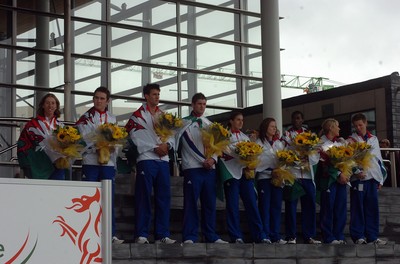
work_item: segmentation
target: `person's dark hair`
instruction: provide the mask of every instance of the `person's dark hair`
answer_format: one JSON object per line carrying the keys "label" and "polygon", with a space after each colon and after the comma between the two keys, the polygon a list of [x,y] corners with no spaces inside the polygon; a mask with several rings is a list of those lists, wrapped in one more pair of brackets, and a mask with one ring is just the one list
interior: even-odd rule
{"label": "person's dark hair", "polygon": [[260,123],[259,130],[259,138],[263,144],[264,143],[267,141],[266,134],[268,128],[271,122],[275,122],[277,121],[273,118],[267,117]]}
{"label": "person's dark hair", "polygon": [[160,85],[156,83],[150,83],[146,84],[143,88],[143,95],[149,95],[151,91],[152,90],[154,89],[160,91]]}
{"label": "person's dark hair", "polygon": [[296,115],[301,115],[301,118],[304,119],[304,115],[301,111],[295,110],[297,111],[292,112],[291,117],[291,119],[294,119]]}
{"label": "person's dark hair", "polygon": [[[230,116],[229,120],[232,120],[233,121],[237,116],[242,115],[243,117],[243,113],[239,111],[235,110],[233,110],[230,114]],[[231,127],[230,121],[228,124],[229,127]]]}
{"label": "person's dark hair", "polygon": [[39,105],[37,111],[37,115],[44,116],[44,111],[43,107],[46,99],[49,97],[50,97],[54,98],[56,102],[57,108],[54,113],[54,117],[55,115],[58,119],[59,118],[61,114],[60,107],[60,103],[58,99],[54,94],[48,93],[40,100]]}
{"label": "person's dark hair", "polygon": [[203,93],[197,93],[193,95],[192,99],[192,103],[195,103],[199,100],[207,100],[207,99]]}
{"label": "person's dark hair", "polygon": [[230,120],[234,120],[238,115],[242,115],[243,117],[243,113],[239,111],[235,110],[233,110],[230,114]]}
{"label": "person's dark hair", "polygon": [[101,86],[97,88],[94,92],[93,96],[98,92],[105,93],[106,95],[107,100],[111,99],[110,98],[110,94],[111,95],[109,90],[108,88],[104,86]]}
{"label": "person's dark hair", "polygon": [[362,120],[365,123],[367,120],[366,116],[362,113],[357,113],[355,114],[354,114],[351,120],[352,124],[353,123],[356,121]]}

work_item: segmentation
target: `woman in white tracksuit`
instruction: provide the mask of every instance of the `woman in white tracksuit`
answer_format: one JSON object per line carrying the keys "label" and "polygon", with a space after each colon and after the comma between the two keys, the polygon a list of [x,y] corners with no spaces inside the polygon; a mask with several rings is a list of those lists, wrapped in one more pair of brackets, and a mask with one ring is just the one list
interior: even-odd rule
{"label": "woman in white tracksuit", "polygon": [[226,200],[227,224],[231,241],[235,243],[243,243],[243,235],[240,228],[239,201],[239,196],[241,197],[246,211],[252,242],[261,243],[271,243],[271,241],[267,240],[263,230],[261,218],[257,206],[256,198],[256,193],[254,189],[254,179],[247,179],[243,174],[245,166],[240,163],[239,158],[235,153],[235,147],[238,142],[245,141],[250,141],[247,135],[240,131],[243,125],[243,115],[239,112],[232,112],[230,120],[231,133],[232,133],[230,140],[231,143],[229,147],[230,151],[223,154],[218,164],[220,172],[224,174],[223,178],[228,180],[224,180],[224,189]]}
{"label": "woman in white tracksuit", "polygon": [[282,244],[286,244],[287,242],[281,238],[280,232],[281,222],[283,190],[282,186],[276,186],[271,183],[271,181],[275,175],[273,171],[278,167],[277,161],[276,152],[284,149],[284,144],[279,138],[275,119],[271,118],[265,118],[261,123],[259,129],[259,137],[256,142],[264,148],[260,158],[260,163],[256,170],[258,172],[256,176],[258,197],[258,206],[263,224],[263,228],[267,239],[271,240],[272,243]]}

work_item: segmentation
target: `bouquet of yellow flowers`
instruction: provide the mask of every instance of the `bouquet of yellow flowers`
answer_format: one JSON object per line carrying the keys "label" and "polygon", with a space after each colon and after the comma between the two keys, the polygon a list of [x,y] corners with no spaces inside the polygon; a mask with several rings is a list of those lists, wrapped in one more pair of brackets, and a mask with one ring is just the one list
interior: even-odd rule
{"label": "bouquet of yellow flowers", "polygon": [[128,134],[125,129],[120,127],[116,124],[109,123],[105,123],[97,127],[96,132],[95,139],[94,139],[97,152],[98,152],[98,162],[101,164],[106,164],[109,162],[111,154],[115,149],[115,147],[119,145],[122,146]]}
{"label": "bouquet of yellow flowers", "polygon": [[202,134],[202,138],[203,144],[205,148],[205,155],[207,159],[213,156],[213,155],[222,156],[223,151],[227,148],[230,143],[230,139],[231,133],[218,122],[215,122],[207,127],[201,130]]}
{"label": "bouquet of yellow flowers", "polygon": [[353,155],[354,157],[354,150],[352,146],[350,145],[343,145],[341,146],[333,146],[329,148],[326,152],[326,154],[328,157],[331,164],[336,168],[345,176],[349,178],[350,177],[352,173],[352,168],[356,165]]}
{"label": "bouquet of yellow flowers", "polygon": [[296,135],[296,136],[293,140],[293,144],[295,148],[299,153],[302,156],[308,156],[312,150],[313,152],[315,148],[315,146],[319,143],[319,139],[318,136],[314,133],[310,131],[306,131]]}
{"label": "bouquet of yellow flowers", "polygon": [[272,174],[276,176],[272,178],[271,182],[274,186],[281,187],[285,185],[293,185],[294,181],[295,181],[295,177],[290,171],[290,169],[297,165],[300,160],[299,159],[295,152],[291,150],[281,150],[276,152],[276,154],[278,161],[278,168],[274,169]]}
{"label": "bouquet of yellow flowers", "polygon": [[240,162],[246,166],[247,170],[245,170],[245,177],[248,179],[253,179],[255,176],[255,169],[259,163],[259,159],[258,158],[261,153],[262,153],[263,147],[258,144],[254,142],[248,141],[242,141],[238,143],[237,143],[235,147],[235,152],[237,153],[240,158]]}
{"label": "bouquet of yellow flowers", "polygon": [[66,169],[70,167],[71,163],[73,163],[74,159],[81,157],[81,151],[83,150],[83,146],[78,142],[81,140],[81,136],[76,128],[69,126],[63,126],[65,127],[58,126],[53,135],[54,136],[49,139],[49,143],[53,151],[57,153],[62,156],[55,160],[55,166],[59,169]]}
{"label": "bouquet of yellow flowers", "polygon": [[156,133],[160,138],[163,143],[165,143],[168,139],[169,138],[175,134],[176,130],[182,127],[183,123],[182,119],[170,113],[163,113],[158,116],[158,117],[155,123],[154,128]]}
{"label": "bouquet of yellow flowers", "polygon": [[350,144],[350,147],[353,148],[354,152],[354,159],[357,165],[363,169],[365,170],[371,167],[371,161],[373,156],[371,152],[371,145],[370,145],[365,142],[354,142]]}

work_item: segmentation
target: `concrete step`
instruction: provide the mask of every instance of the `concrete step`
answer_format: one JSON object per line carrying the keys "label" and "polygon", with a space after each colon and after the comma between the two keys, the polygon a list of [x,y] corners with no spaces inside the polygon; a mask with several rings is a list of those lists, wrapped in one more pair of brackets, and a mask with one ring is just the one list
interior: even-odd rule
{"label": "concrete step", "polygon": [[256,264],[267,263],[275,263],[288,264],[304,263],[319,264],[330,263],[356,264],[383,263],[396,264],[400,263],[400,245],[392,243],[383,246],[371,245],[356,245],[352,244],[344,245],[308,245],[304,244],[288,245],[242,244],[207,244],[203,243],[189,244],[180,244],[178,243],[169,245],[161,244],[147,244],[143,245],[127,244],[113,245],[113,264],[118,264],[143,263],[173,263],[177,264],[184,263],[216,263],[221,264],[252,263]]}
{"label": "concrete step", "polygon": [[[115,199],[117,223],[117,229],[118,237],[122,238],[131,243],[133,239],[134,223],[134,174],[130,175],[123,175],[119,174],[116,178],[116,195]],[[395,188],[383,187],[379,192],[380,222],[380,231],[381,235],[396,243],[400,243],[400,188]],[[180,241],[181,239],[181,234],[183,214],[183,193],[182,189],[183,181],[183,177],[171,177],[171,212],[170,225],[171,237]],[[217,232],[223,238],[228,240],[226,227],[225,208],[225,203],[217,200]],[[242,228],[245,240],[249,235],[245,212],[242,204],[240,200]],[[347,225],[345,229],[345,235],[348,237],[349,230]],[[301,231],[300,224],[301,217],[299,215],[298,230]],[[281,233],[284,234],[284,224],[282,221]],[[317,206],[317,222],[319,218],[319,206]],[[283,205],[282,214],[282,220],[283,222],[284,209]],[[298,205],[298,214],[301,210],[300,205]],[[348,212],[350,207],[348,203]],[[348,214],[348,223],[350,218]]]}

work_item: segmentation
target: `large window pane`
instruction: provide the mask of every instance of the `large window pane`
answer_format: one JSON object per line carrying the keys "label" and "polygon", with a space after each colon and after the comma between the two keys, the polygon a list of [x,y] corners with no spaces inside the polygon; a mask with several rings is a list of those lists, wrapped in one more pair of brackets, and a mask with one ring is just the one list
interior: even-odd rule
{"label": "large window pane", "polygon": [[151,34],[151,55],[152,59],[151,62],[153,63],[171,66],[176,66],[177,64],[176,45],[176,39],[175,37],[167,36],[156,34]]}
{"label": "large window pane", "polygon": [[[92,92],[101,85],[101,62],[96,60],[78,59],[75,62],[75,90],[83,91]],[[76,103],[80,103],[79,99]]]}
{"label": "large window pane", "polygon": [[82,54],[87,54],[101,56],[102,34],[102,26],[95,24],[91,24],[79,22],[74,22],[75,26],[75,39],[74,37],[75,43],[75,53]]}
{"label": "large window pane", "polygon": [[247,39],[243,41],[257,45],[261,45],[261,27],[260,18],[251,17],[247,17],[247,22],[249,23],[245,26],[245,30],[247,30]]}
{"label": "large window pane", "polygon": [[[48,19],[48,24],[49,36],[46,37],[46,40],[42,40],[42,42],[49,41],[48,45],[50,49],[55,50],[63,51],[62,44],[63,46],[63,38],[59,38],[64,35],[64,24],[63,19],[48,18],[41,16],[36,16],[31,14],[21,13],[17,13],[17,37],[16,41],[18,46],[30,47],[32,48],[37,47],[37,44],[39,41],[37,34],[37,29],[36,24],[39,19]],[[38,48],[44,49],[46,47],[42,46]],[[5,34],[8,31],[4,31]]]}
{"label": "large window pane", "polygon": [[64,83],[64,64],[62,64],[63,60],[63,56],[49,55],[50,68],[49,77],[49,84],[50,88],[53,87],[62,86]]}
{"label": "large window pane", "polygon": [[139,108],[142,104],[142,102],[138,101],[119,99],[113,99],[111,105],[112,105],[111,112],[117,117],[117,121],[119,125],[124,126],[128,121],[132,113]]}
{"label": "large window pane", "polygon": [[151,18],[151,22],[150,24],[152,28],[160,29],[170,31],[176,32],[176,4],[174,3],[168,2],[166,3],[162,1],[160,1],[162,4],[153,8],[152,11]]}
{"label": "large window pane", "polygon": [[212,5],[216,5],[218,6],[220,5],[226,7],[234,7],[234,2],[236,2],[239,0],[196,0],[196,2],[199,2]]}
{"label": "large window pane", "polygon": [[111,7],[112,21],[118,23],[163,30],[170,31],[176,31],[176,10],[175,3],[160,1],[152,0],[154,1],[117,1],[113,0]]}
{"label": "large window pane", "polygon": [[118,93],[124,95],[128,95],[141,96],[141,89],[142,83],[141,79],[142,75],[142,66],[118,64],[114,63],[112,65],[111,79],[112,93]]}
{"label": "large window pane", "polygon": [[30,118],[35,115],[34,110],[34,91],[20,89],[16,89],[16,116],[19,117],[23,117]]}
{"label": "large window pane", "polygon": [[125,59],[135,61],[139,61],[172,66],[176,66],[177,63],[176,58],[176,39],[177,38],[158,34],[153,34],[134,31],[124,29],[114,28],[112,30],[113,40],[111,53],[113,58]]}
{"label": "large window pane", "polygon": [[141,60],[145,62],[150,62],[147,60],[142,60],[142,49],[144,38],[148,38],[148,34],[143,34],[140,32],[117,28],[112,28],[112,42],[111,53],[113,58],[124,59],[128,60],[137,61]]}
{"label": "large window pane", "polygon": [[244,9],[247,9],[248,11],[257,12],[255,13],[260,13],[260,1],[256,0],[257,1],[253,0],[243,0],[244,5]]}
{"label": "large window pane", "polygon": [[258,105],[263,103],[263,99],[262,82],[252,81],[247,83],[251,86],[247,86],[246,88],[247,104],[248,107]]}
{"label": "large window pane", "polygon": [[35,84],[34,81],[35,57],[35,54],[17,50],[16,52],[17,56],[16,67],[16,72],[17,82],[18,84],[33,85]]}
{"label": "large window pane", "polygon": [[[75,120],[80,119],[78,118],[82,115],[89,109],[93,106],[93,103],[92,96],[75,95],[75,106],[73,109],[75,117]],[[91,91],[93,92],[98,86]]]}
{"label": "large window pane", "polygon": [[239,16],[232,13],[218,11],[214,11],[202,12],[200,8],[196,8],[198,13],[205,13],[202,15],[197,17],[196,24],[197,26],[196,31],[196,35],[208,37],[214,37],[220,39],[231,40],[235,40],[234,35],[235,16]]}
{"label": "large window pane", "polygon": [[106,0],[102,0],[100,1],[87,1],[87,3],[83,5],[78,5],[77,9],[76,7],[75,9],[74,16],[86,18],[101,20],[102,8],[102,4],[100,3]]}
{"label": "large window pane", "polygon": [[[231,93],[236,94],[236,84],[235,79],[231,78],[227,78],[218,76],[206,75],[199,75],[198,80],[199,91],[202,92],[208,96],[215,96],[220,94]],[[221,101],[220,101],[222,105],[229,106],[225,104],[224,104],[221,99]],[[236,106],[238,102],[236,102],[231,106]]]}
{"label": "large window pane", "polygon": [[[51,13],[62,14],[64,13],[64,1],[46,1],[49,2],[49,9]],[[37,1],[24,1],[20,0],[16,2],[18,8],[30,9],[35,11],[38,10],[37,5],[38,7]],[[13,1],[2,1],[1,4],[5,4],[10,3]],[[46,2],[44,1],[42,0],[42,2]],[[11,3],[10,6],[12,5]]]}
{"label": "large window pane", "polygon": [[177,101],[177,88],[176,77],[170,76],[169,78],[164,81],[157,81],[153,80],[152,82],[156,82],[160,84],[161,88],[160,96],[161,100],[176,101]]}
{"label": "large window pane", "polygon": [[235,46],[217,43],[207,42],[200,45],[198,45],[196,50],[197,54],[197,65],[198,69],[214,68],[211,71],[223,72],[227,72],[231,73],[235,71],[234,65],[230,67],[228,66],[218,67],[216,68],[212,66],[218,65],[225,62],[230,61],[234,62],[235,58]]}
{"label": "large window pane", "polygon": [[245,57],[246,63],[248,66],[248,72],[245,74],[254,77],[262,77],[262,63],[261,50],[257,49],[255,49],[247,48],[246,51],[248,53]]}
{"label": "large window pane", "polygon": [[[237,14],[225,12],[217,11],[203,8],[187,6],[182,6],[180,10],[181,16],[181,33],[189,34],[228,40],[234,40],[234,34],[235,16],[239,16]],[[221,21],[225,21],[222,24]]]}

